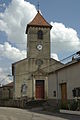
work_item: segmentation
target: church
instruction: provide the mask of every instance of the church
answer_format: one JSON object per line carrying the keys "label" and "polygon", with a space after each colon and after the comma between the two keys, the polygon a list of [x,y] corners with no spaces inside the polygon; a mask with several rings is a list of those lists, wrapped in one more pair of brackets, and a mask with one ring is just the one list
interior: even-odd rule
{"label": "church", "polygon": [[51,58],[50,33],[50,31],[52,27],[44,18],[38,10],[37,13],[33,20],[29,23],[28,23],[26,28],[27,44],[27,58],[24,59],[16,62],[12,64],[12,71],[14,87],[13,98],[15,99],[19,99],[23,98],[31,100],[48,100],[55,101],[51,103],[54,104],[54,102],[56,102],[58,103],[59,101],[66,102],[69,100],[72,100],[76,98],[80,99],[80,51],[76,53],[79,57],[75,59],[72,58],[71,62],[69,62],[66,64],[62,64],[61,62]]}
{"label": "church", "polygon": [[55,60],[51,58],[50,35],[50,31],[52,27],[44,18],[40,13],[38,10],[37,13],[33,20],[28,24],[27,25],[26,29],[27,39],[27,58],[26,58],[22,60],[12,64],[12,72],[14,84],[14,99],[18,99],[24,97],[25,97],[32,100],[32,99],[37,100],[48,99],[48,83],[49,79],[48,74],[53,71],[57,69],[59,66],[59,68],[63,66],[63,64],[58,61]]}

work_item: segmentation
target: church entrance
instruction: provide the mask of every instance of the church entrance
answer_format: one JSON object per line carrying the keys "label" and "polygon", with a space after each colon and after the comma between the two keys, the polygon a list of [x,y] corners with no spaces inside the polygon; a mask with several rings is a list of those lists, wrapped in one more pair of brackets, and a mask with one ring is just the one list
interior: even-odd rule
{"label": "church entrance", "polygon": [[44,99],[44,80],[36,80],[36,99],[41,100],[39,99]]}

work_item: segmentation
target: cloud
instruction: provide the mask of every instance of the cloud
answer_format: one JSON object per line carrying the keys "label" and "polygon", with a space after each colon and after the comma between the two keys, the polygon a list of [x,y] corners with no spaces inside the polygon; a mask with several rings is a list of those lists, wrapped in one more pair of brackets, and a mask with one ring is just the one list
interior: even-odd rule
{"label": "cloud", "polygon": [[[33,19],[37,12],[35,6],[30,3],[23,0],[12,0],[8,7],[7,7],[3,13],[0,13],[0,31],[4,31],[6,34],[8,38],[8,42],[6,42],[2,44],[0,44],[0,67],[3,67],[1,68],[0,69],[3,72],[0,72],[1,73],[0,80],[4,79],[6,78],[6,82],[5,80],[3,80],[3,84],[5,84],[5,83],[10,81],[11,80],[7,77],[6,76],[9,72],[11,75],[11,63],[15,62],[22,59],[26,57],[26,51],[24,50],[27,45],[26,46],[27,37],[25,33],[26,27],[29,22]],[[22,43],[20,44],[19,44],[17,43]],[[14,44],[9,44],[12,43]],[[23,43],[25,44],[21,44]]]}
{"label": "cloud", "polygon": [[58,55],[54,53],[52,53],[51,55],[51,59],[52,58],[56,60],[59,61]]}
{"label": "cloud", "polygon": [[[10,66],[13,61],[17,61],[22,59],[26,57],[26,51],[23,49],[26,47],[27,37],[25,34],[26,27],[29,22],[33,19],[37,12],[35,6],[30,3],[23,0],[12,0],[8,7],[7,7],[3,13],[0,13],[0,31],[4,31],[6,34],[8,38],[8,42],[3,43],[5,44],[0,44],[0,55],[2,58],[0,58],[1,59],[2,59],[2,62],[0,62],[0,66],[4,68],[0,68],[0,71],[1,75],[0,80],[6,77],[6,74],[4,74],[8,71],[3,69],[5,69],[5,66],[8,66],[6,67],[9,71]],[[51,32],[51,57],[57,60],[59,60],[60,59],[58,55],[62,54],[63,58],[68,55],[68,54],[72,52],[72,53],[76,51],[80,50],[80,39],[78,37],[76,30],[75,30],[72,28],[67,28],[63,23],[51,22],[52,27],[53,25]],[[5,63],[5,65],[1,65],[4,63]],[[14,43],[15,44],[10,44],[10,43]],[[17,43],[21,43],[22,44],[19,44]],[[9,79],[8,77],[8,79],[7,82]],[[7,59],[7,63],[6,61]]]}
{"label": "cloud", "polygon": [[4,85],[9,83],[13,81],[8,77],[3,69],[3,68],[0,67],[0,85]]}
{"label": "cloud", "polygon": [[[16,47],[22,50],[25,49],[27,42],[26,44],[27,36],[26,37],[25,32],[27,24],[28,23],[31,21],[36,14],[36,10],[35,6],[30,3],[23,0],[12,0],[12,1],[6,9],[5,12],[0,14],[0,29],[1,31],[5,31],[8,37],[8,41],[12,42],[10,43],[15,43]],[[80,45],[80,41],[77,35],[77,34],[76,30],[75,30],[71,28],[66,28],[64,24],[60,23],[56,23],[55,21],[55,23],[51,22],[51,24],[53,27],[51,31],[51,40],[52,42],[51,47],[52,47],[51,49],[52,53],[60,54],[60,53],[64,54],[68,54],[70,52],[74,52],[79,50]],[[17,44],[19,43],[25,43],[23,44]]]}
{"label": "cloud", "polygon": [[71,28],[66,28],[64,24],[60,23],[56,23],[55,21],[55,23],[51,22],[52,27],[53,25],[51,32],[51,39],[52,45],[51,43],[52,49],[52,53],[61,54],[61,53],[66,55],[67,54],[71,52],[74,52],[80,50],[80,39],[78,37],[76,30],[75,30]]}
{"label": "cloud", "polygon": [[6,4],[4,3],[1,4],[0,2],[0,7],[6,7]]}
{"label": "cloud", "polygon": [[26,43],[27,38],[25,34],[27,23],[29,23],[33,18],[36,14],[36,10],[35,6],[30,3],[23,0],[12,0],[12,1],[6,9],[4,13],[0,13],[0,29],[1,31],[5,31],[5,33],[6,33],[8,37],[8,41],[15,43],[24,43],[24,45],[20,46],[20,44],[16,44],[18,48],[23,49],[24,49],[24,47]]}
{"label": "cloud", "polygon": [[13,61],[17,61],[22,59],[26,57],[26,51],[25,50],[21,51],[20,50],[16,48],[11,46],[8,42],[5,42],[4,45],[0,44],[0,56],[7,58]]}
{"label": "cloud", "polygon": [[[3,84],[7,84],[12,81],[7,75],[10,74],[12,74],[11,66],[12,62],[15,62],[22,59],[26,58],[26,52],[27,51],[23,50],[22,51],[17,48],[13,47],[12,45],[7,42],[3,43],[5,44],[0,44],[0,60],[1,58],[0,65],[0,84],[5,85]],[[2,65],[2,69],[1,67]]]}

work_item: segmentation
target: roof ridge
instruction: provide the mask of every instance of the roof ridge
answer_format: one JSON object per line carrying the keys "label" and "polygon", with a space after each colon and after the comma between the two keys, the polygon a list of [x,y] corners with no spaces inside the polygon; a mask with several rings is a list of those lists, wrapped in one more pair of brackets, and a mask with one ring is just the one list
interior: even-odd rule
{"label": "roof ridge", "polygon": [[51,26],[45,19],[40,13],[39,11],[40,16],[44,19],[45,22]]}
{"label": "roof ridge", "polygon": [[12,82],[5,84],[4,87],[9,86],[13,86],[13,82]]}

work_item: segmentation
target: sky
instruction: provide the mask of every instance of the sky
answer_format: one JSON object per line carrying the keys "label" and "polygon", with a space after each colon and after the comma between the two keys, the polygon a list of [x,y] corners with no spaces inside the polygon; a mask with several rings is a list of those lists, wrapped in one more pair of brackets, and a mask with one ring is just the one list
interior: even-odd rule
{"label": "sky", "polygon": [[50,33],[51,49],[51,57],[52,57],[57,60],[60,60],[80,50],[80,12],[79,14],[80,8],[80,0],[37,0],[0,0],[0,82],[1,84],[5,84],[11,82],[11,78],[7,76],[10,75],[11,75],[11,64],[22,59],[26,58],[27,48],[26,49],[27,43],[27,36],[25,33],[26,27],[29,22],[34,18],[37,12],[38,6],[38,2],[40,3],[40,7],[39,8],[44,18],[53,26]]}

